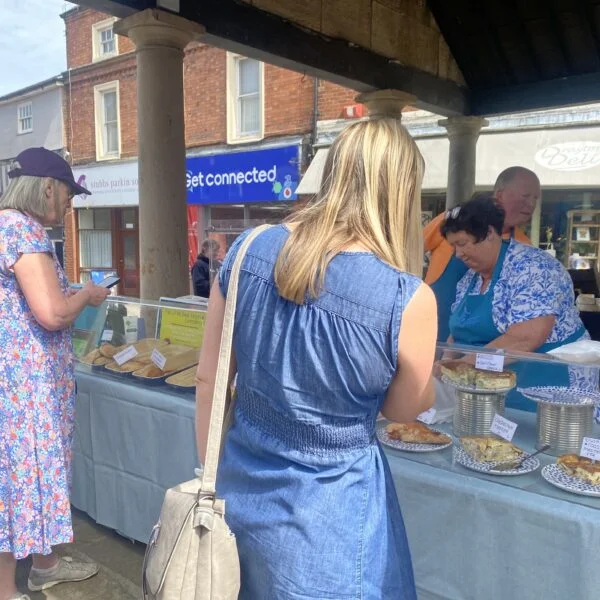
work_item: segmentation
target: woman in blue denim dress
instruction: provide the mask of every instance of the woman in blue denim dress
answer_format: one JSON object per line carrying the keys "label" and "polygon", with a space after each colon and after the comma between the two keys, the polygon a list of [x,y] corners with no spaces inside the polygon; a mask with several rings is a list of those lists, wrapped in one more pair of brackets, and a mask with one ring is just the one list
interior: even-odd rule
{"label": "woman in blue denim dress", "polygon": [[[226,500],[226,520],[238,539],[242,578],[240,598],[248,600],[306,600],[311,599],[414,600],[416,596],[410,555],[399,504],[388,464],[375,436],[375,421],[380,410],[390,420],[408,422],[433,404],[431,377],[436,335],[436,307],[432,291],[411,273],[421,273],[420,196],[423,162],[415,143],[396,120],[382,119],[360,122],[345,129],[330,150],[319,195],[287,223],[264,231],[251,245],[242,265],[235,325],[233,374],[237,369],[237,398],[234,423],[227,436],[217,480],[217,493]],[[205,335],[197,376],[197,434],[200,457],[204,455],[229,275],[243,236],[231,248],[211,292]]]}

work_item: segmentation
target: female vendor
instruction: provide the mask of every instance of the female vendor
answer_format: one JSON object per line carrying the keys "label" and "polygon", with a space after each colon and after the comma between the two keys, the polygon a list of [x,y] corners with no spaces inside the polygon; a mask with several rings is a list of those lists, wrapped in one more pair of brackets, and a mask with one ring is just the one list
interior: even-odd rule
{"label": "female vendor", "polygon": [[[481,195],[448,213],[441,230],[443,235],[454,250],[457,258],[461,259],[469,269],[458,284],[456,300],[452,308],[449,342],[517,351],[544,353],[565,344],[589,337],[575,306],[573,286],[568,272],[557,260],[544,251],[512,240],[503,242],[501,235],[504,221],[504,210],[488,196]],[[574,385],[568,368],[531,363],[511,364],[511,369],[517,372],[519,388],[542,385],[566,386]],[[507,397],[506,407],[535,411],[535,404],[513,390]]]}

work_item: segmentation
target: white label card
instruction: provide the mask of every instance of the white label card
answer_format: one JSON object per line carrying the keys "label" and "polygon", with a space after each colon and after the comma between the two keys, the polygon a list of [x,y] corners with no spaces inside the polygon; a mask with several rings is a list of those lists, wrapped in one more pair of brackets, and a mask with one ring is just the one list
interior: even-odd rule
{"label": "white label card", "polygon": [[113,331],[111,330],[104,330],[102,334],[101,341],[108,341],[112,340],[113,336]]}
{"label": "white label card", "polygon": [[120,366],[132,359],[136,357],[138,353],[134,346],[129,346],[122,351],[116,354],[113,358],[116,363]]}
{"label": "white label card", "polygon": [[509,420],[498,414],[496,414],[493,419],[491,427],[489,432],[493,433],[510,442],[512,441],[514,434],[517,428],[517,424]]}
{"label": "white label card", "polygon": [[583,440],[580,452],[580,456],[588,458],[592,460],[600,460],[600,439],[592,438],[588,437],[584,437]]}
{"label": "white label card", "polygon": [[426,424],[432,424],[434,421],[436,413],[436,410],[433,408],[431,408],[426,411],[425,411],[418,415],[416,419]]}
{"label": "white label card", "polygon": [[475,368],[478,369],[498,372],[502,372],[504,368],[504,355],[500,354],[476,354]]}
{"label": "white label card", "polygon": [[166,363],[167,359],[159,350],[155,349],[152,351],[151,358],[152,362],[160,369],[163,370]]}

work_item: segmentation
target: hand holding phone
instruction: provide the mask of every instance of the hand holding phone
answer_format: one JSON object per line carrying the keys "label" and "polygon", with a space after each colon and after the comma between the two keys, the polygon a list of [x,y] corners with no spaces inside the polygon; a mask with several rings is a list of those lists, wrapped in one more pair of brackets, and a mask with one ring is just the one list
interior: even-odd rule
{"label": "hand holding phone", "polygon": [[120,282],[120,278],[117,276],[108,276],[96,285],[109,289],[110,288],[111,288]]}

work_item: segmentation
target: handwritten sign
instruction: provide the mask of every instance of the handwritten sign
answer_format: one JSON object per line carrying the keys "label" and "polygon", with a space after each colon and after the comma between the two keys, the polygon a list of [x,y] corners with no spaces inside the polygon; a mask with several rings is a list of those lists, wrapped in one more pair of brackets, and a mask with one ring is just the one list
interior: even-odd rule
{"label": "handwritten sign", "polygon": [[136,357],[138,353],[134,346],[129,346],[120,352],[114,355],[113,360],[120,366],[132,359]]}
{"label": "handwritten sign", "polygon": [[416,420],[420,421],[428,425],[433,423],[435,419],[436,414],[436,410],[434,408],[430,408],[417,416]]}
{"label": "handwritten sign", "polygon": [[489,432],[493,433],[510,442],[512,441],[514,434],[517,428],[517,424],[509,420],[498,414],[496,414],[493,419],[491,427]]}
{"label": "handwritten sign", "polygon": [[476,354],[476,360],[475,365],[476,369],[499,372],[502,372],[504,368],[504,356],[500,354]]}
{"label": "handwritten sign", "polygon": [[101,337],[101,341],[108,341],[112,340],[113,336],[113,331],[111,330],[104,330]]}
{"label": "handwritten sign", "polygon": [[167,359],[159,350],[155,349],[154,349],[151,354],[151,360],[159,369],[163,370],[164,367],[167,361]]}
{"label": "handwritten sign", "polygon": [[206,318],[206,313],[195,310],[187,310],[164,308],[161,312],[161,317],[159,339],[167,339],[173,344],[183,345],[192,348],[201,348],[203,337]]}
{"label": "handwritten sign", "polygon": [[596,460],[600,460],[600,439],[592,438],[588,437],[584,437],[583,440],[580,452],[580,455],[595,461]]}

